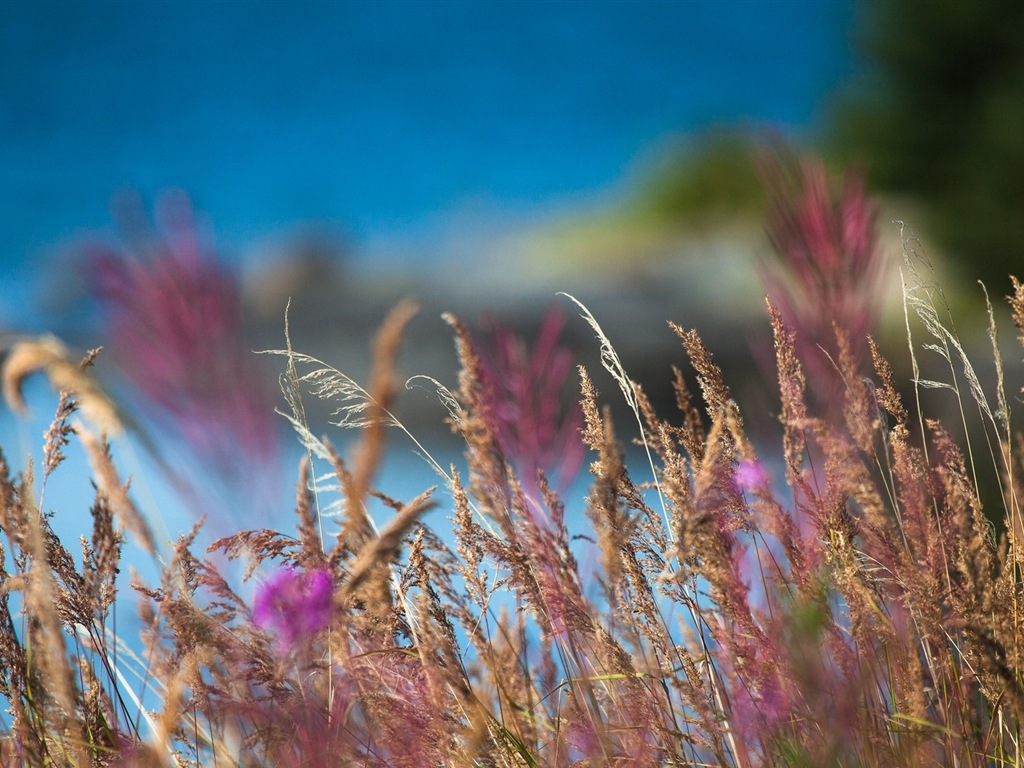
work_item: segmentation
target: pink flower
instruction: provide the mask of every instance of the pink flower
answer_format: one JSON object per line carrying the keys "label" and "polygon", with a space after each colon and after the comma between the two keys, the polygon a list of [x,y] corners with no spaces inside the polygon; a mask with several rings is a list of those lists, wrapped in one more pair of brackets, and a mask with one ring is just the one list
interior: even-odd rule
{"label": "pink flower", "polygon": [[253,601],[252,620],[255,625],[274,635],[279,649],[286,652],[324,627],[330,622],[333,609],[333,582],[329,573],[322,569],[304,573],[290,567],[276,571],[258,590]]}

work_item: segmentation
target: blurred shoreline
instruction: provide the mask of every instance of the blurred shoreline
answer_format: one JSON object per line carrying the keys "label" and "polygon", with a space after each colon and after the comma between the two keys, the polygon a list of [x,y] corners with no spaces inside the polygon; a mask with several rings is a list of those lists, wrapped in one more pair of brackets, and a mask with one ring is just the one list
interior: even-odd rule
{"label": "blurred shoreline", "polygon": [[[654,242],[641,238],[612,258],[584,246],[567,258],[565,232],[552,226],[528,228],[521,234],[493,238],[474,260],[431,258],[417,268],[390,271],[373,267],[367,258],[343,259],[327,257],[323,248],[292,248],[288,257],[263,259],[263,267],[245,278],[246,333],[254,349],[283,348],[285,306],[290,301],[289,321],[293,348],[321,359],[362,383],[368,376],[372,335],[392,305],[407,297],[419,303],[420,311],[407,330],[396,368],[399,384],[412,376],[427,375],[454,389],[458,367],[451,330],[440,317],[450,311],[475,330],[489,317],[507,323],[528,345],[533,342],[545,313],[554,306],[566,316],[562,339],[588,371],[606,402],[616,413],[626,407],[615,383],[601,367],[599,340],[564,293],[569,293],[590,309],[616,349],[629,376],[642,385],[659,413],[674,412],[673,365],[691,376],[685,352],[669,321],[685,329],[696,328],[742,399],[753,396],[759,405],[756,364],[771,357],[770,330],[756,264],[768,246],[758,226],[741,226],[710,232],[672,232]],[[398,414],[410,428],[439,440],[447,429],[444,410],[432,394],[415,388],[399,394]],[[312,422],[326,426],[332,410],[324,404],[309,403]]]}

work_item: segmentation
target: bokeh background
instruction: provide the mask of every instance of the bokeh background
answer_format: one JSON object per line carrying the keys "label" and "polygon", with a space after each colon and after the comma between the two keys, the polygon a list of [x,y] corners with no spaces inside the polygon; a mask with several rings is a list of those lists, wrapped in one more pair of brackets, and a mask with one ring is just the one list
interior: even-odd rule
{"label": "bokeh background", "polygon": [[53,293],[81,233],[111,228],[111,202],[117,195],[140,194],[147,206],[162,189],[181,188],[214,226],[221,253],[242,271],[254,303],[265,302],[280,316],[273,289],[288,277],[302,280],[296,261],[337,270],[341,288],[417,276],[414,283],[464,296],[520,293],[570,259],[566,272],[588,272],[587,257],[624,261],[636,252],[585,241],[587,232],[655,190],[665,163],[699,134],[718,129],[767,127],[804,142],[820,139],[832,97],[856,70],[850,38],[857,16],[852,2],[508,3],[431,2],[365,3],[42,2],[5,4],[0,34],[1,228],[4,234],[2,321],[7,325],[49,325],[38,309]]}
{"label": "bokeh background", "polygon": [[[452,310],[473,324],[494,316],[531,338],[551,304],[569,315],[563,338],[593,370],[597,344],[557,291],[568,291],[592,307],[632,374],[658,397],[667,397],[671,366],[684,356],[665,319],[698,328],[726,367],[757,383],[758,347],[768,332],[757,265],[768,249],[762,222],[764,199],[751,159],[756,146],[779,141],[823,155],[834,168],[859,163],[883,203],[882,236],[898,262],[900,231],[890,220],[906,220],[923,239],[955,303],[975,301],[974,279],[983,278],[997,298],[1022,260],[1024,206],[1024,5],[1010,1],[909,3],[879,0],[647,2],[6,2],[0,8],[0,328],[4,339],[51,331],[80,351],[106,342],[103,316],[89,290],[89,244],[123,236],[126,220],[143,219],[168,189],[185,192],[224,269],[241,285],[242,332],[249,350],[282,346],[284,309],[290,297],[293,343],[361,380],[368,366],[367,340],[390,306],[405,296],[422,303],[401,364],[402,375],[425,374],[453,386],[456,360],[441,311]],[[454,457],[435,398],[411,391],[401,405],[403,418]],[[0,427],[18,449],[36,445],[36,429],[4,413]],[[29,399],[43,425],[50,402],[44,388]],[[400,457],[385,475],[404,482],[414,473]],[[116,391],[117,375],[100,357],[98,372]]]}

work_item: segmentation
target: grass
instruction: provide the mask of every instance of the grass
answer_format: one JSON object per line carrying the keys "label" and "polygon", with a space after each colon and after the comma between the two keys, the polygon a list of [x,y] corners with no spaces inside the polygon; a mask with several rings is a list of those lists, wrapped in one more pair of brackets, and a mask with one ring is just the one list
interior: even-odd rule
{"label": "grass", "polygon": [[[768,224],[778,259],[766,273],[777,376],[779,435],[751,435],[711,352],[695,331],[673,326],[699,386],[675,369],[676,414],[661,416],[624,369],[595,312],[577,307],[598,336],[603,364],[636,419],[615,426],[589,371],[579,368],[579,414],[559,399],[568,370],[551,327],[531,352],[505,330],[481,335],[449,315],[461,363],[456,388],[434,384],[465,447],[464,468],[441,466],[395,416],[394,362],[413,307],[403,303],[386,319],[375,342],[375,366],[366,386],[288,345],[279,352],[287,414],[308,452],[298,471],[294,531],[240,530],[198,549],[199,525],[168,546],[154,539],[109,451],[107,437],[126,422],[89,372],[52,341],[25,341],[6,355],[4,390],[16,405],[24,376],[42,370],[62,392],[40,469],[15,474],[0,456],[0,693],[9,709],[0,741],[0,764],[29,766],[975,766],[1018,765],[1024,700],[1024,522],[1019,505],[1023,440],[1014,425],[992,322],[996,385],[986,388],[944,312],[944,300],[907,240],[903,270],[908,348],[915,379],[902,387],[870,338],[878,273],[874,207],[855,177],[837,187],[812,160],[763,170],[775,205]],[[91,533],[74,553],[52,532],[44,487],[57,481],[67,443],[80,440],[90,457],[95,487]],[[373,486],[390,434],[398,429],[433,464],[440,486],[412,499],[393,499]],[[558,481],[576,428],[590,460],[585,531],[570,531]],[[338,424],[360,429],[360,439],[344,457],[305,417],[309,397],[333,400]],[[229,475],[283,470],[261,436],[256,451],[238,436],[232,456],[211,464]],[[964,444],[926,413],[917,396],[925,387],[947,392],[963,415]],[[160,579],[119,596],[117,574],[133,558],[160,558]],[[983,510],[975,471],[987,461],[1001,479],[1001,494]],[[123,603],[138,603],[141,637],[120,637],[112,618]],[[177,450],[222,453],[233,445],[224,439],[189,441],[186,433]],[[937,354],[949,370],[945,379],[923,379],[917,357]],[[187,339],[178,339],[172,382],[197,363]],[[445,508],[451,532],[433,531],[422,519],[432,505]],[[238,382],[204,378],[203,401],[214,402]],[[1024,287],[1016,282],[1010,310],[1024,341]],[[627,466],[622,434],[636,436],[645,461]],[[146,386],[178,413],[187,408],[150,376]],[[248,404],[234,404],[248,435],[263,435]],[[367,513],[372,502],[393,510],[380,526]]]}

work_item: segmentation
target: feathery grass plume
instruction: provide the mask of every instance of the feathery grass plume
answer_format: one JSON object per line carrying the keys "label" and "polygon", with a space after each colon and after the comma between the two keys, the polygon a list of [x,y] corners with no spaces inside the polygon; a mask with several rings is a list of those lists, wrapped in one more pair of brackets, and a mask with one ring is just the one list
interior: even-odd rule
{"label": "feathery grass plume", "polygon": [[780,420],[784,428],[784,453],[788,484],[795,489],[801,482],[807,447],[806,435],[808,428],[812,426],[805,401],[806,381],[802,364],[796,351],[796,336],[785,324],[781,315],[772,303],[767,302],[774,336],[782,409]]}
{"label": "feathery grass plume", "polygon": [[[287,308],[285,316],[285,349],[264,350],[263,354],[279,355],[286,358],[286,369],[280,378],[280,385],[290,412],[281,414],[288,419],[306,450],[311,468],[316,460],[329,462],[331,469],[330,477],[314,476],[314,499],[321,538],[324,517],[342,515],[345,521],[338,534],[330,558],[336,560],[358,550],[375,535],[375,527],[366,507],[366,499],[386,445],[385,429],[392,426],[405,434],[432,468],[450,484],[451,478],[416,438],[391,411],[396,394],[394,376],[395,362],[404,330],[419,308],[412,302],[404,301],[393,307],[383,322],[374,342],[370,390],[366,389],[349,376],[322,361],[293,350],[290,334]],[[307,420],[303,397],[307,394],[335,405],[331,423],[339,428],[363,430],[363,438],[355,452],[356,462],[352,470],[327,440],[317,437],[312,431]],[[331,506],[320,505],[320,491],[341,492],[341,498]]]}
{"label": "feathery grass plume", "polygon": [[[1013,476],[1015,470],[1012,447],[1014,439],[993,310],[985,286],[981,285],[987,308],[988,330],[994,366],[994,398],[986,391],[986,387],[958,334],[944,291],[935,279],[931,265],[912,232],[901,222],[896,222],[901,228],[904,261],[902,265],[904,314],[913,372],[920,433],[924,436],[928,431],[922,414],[920,390],[929,389],[952,392],[963,435],[964,446],[974,485],[979,488],[985,486],[985,466],[981,463],[986,451],[997,481],[996,490],[989,492],[999,496],[1000,512],[990,511],[992,521],[1012,532],[1021,528],[1021,514]],[[948,370],[948,382],[922,376],[915,349],[911,317],[916,317],[931,341],[921,345],[922,349],[936,354]],[[1015,295],[1009,298],[1012,316],[1016,314]],[[972,411],[977,414],[980,430],[973,423]]]}
{"label": "feathery grass plume", "polygon": [[374,574],[386,574],[388,568],[397,556],[406,535],[420,517],[433,505],[429,498],[435,489],[431,488],[401,508],[395,518],[381,530],[379,534],[360,551],[351,564],[348,575],[339,594],[339,598],[347,598],[365,590],[364,598],[368,603],[391,604],[391,598],[387,579],[379,576],[375,579]]}
{"label": "feathery grass plume", "polygon": [[140,545],[151,554],[156,553],[156,546],[150,526],[131,500],[128,494],[128,486],[121,483],[112,461],[107,443],[98,439],[82,426],[78,426],[77,430],[81,443],[85,449],[98,484],[98,490],[117,517],[119,522],[124,529],[130,532]]}
{"label": "feathery grass plume", "polygon": [[1011,314],[1013,322],[1019,333],[1018,340],[1024,347],[1024,284],[1018,278],[1011,276],[1011,281],[1013,290],[1013,294],[1007,297],[1011,310]]}
{"label": "feathery grass plume", "polygon": [[[234,501],[253,486],[253,478],[273,477],[273,473],[253,470],[253,465],[269,469],[280,455],[280,443],[273,417],[274,401],[271,380],[242,342],[239,280],[218,259],[210,233],[200,226],[184,192],[167,192],[154,205],[154,226],[148,223],[139,203],[129,200],[121,209],[121,238],[107,242],[98,237],[83,247],[81,257],[90,291],[97,300],[104,323],[104,330],[122,374],[147,409],[142,424],[153,423],[150,445],[165,462],[165,468],[179,484],[222,482],[221,491]],[[183,449],[197,461],[194,473],[182,475],[180,459],[168,460],[164,453]],[[200,499],[211,488],[186,488],[203,513],[212,512]],[[254,488],[250,502],[257,508],[267,494]]]}
{"label": "feathery grass plume", "polygon": [[[540,488],[548,513],[542,517],[530,513],[529,500],[493,442],[483,415],[492,404],[481,390],[475,349],[460,325],[452,318],[463,363],[459,393],[460,419],[454,427],[467,437],[472,480],[469,490],[479,509],[499,523],[501,538],[462,525],[464,552],[480,551],[509,573],[508,582],[556,656],[556,668],[564,669],[570,680],[564,692],[569,720],[557,717],[557,732],[592,734],[575,745],[590,759],[619,759],[632,754],[640,764],[652,764],[652,743],[662,743],[667,726],[658,707],[651,707],[646,689],[641,693],[636,685],[637,674],[619,640],[599,625],[599,613],[584,595],[576,563],[570,551],[560,502],[550,489]],[[521,658],[526,651],[521,645],[511,646],[505,664],[494,655],[489,643],[481,651],[494,676],[511,693],[511,682],[522,674],[510,660]],[[551,743],[541,743],[536,747],[549,759],[560,754],[561,738]],[[516,732],[525,745],[531,744],[535,733],[527,723],[517,723]],[[538,681],[527,679],[518,684],[519,697],[530,696]],[[630,707],[605,709],[600,702],[633,700]],[[638,490],[630,484],[633,504],[646,509]],[[507,635],[525,630],[498,623]],[[544,699],[552,695],[541,690],[536,695]]]}
{"label": "feathery grass plume", "polygon": [[657,481],[657,472],[648,442],[636,393],[636,385],[628,376],[615,349],[594,316],[579,300],[567,293],[559,293],[574,303],[579,308],[581,316],[592,328],[600,342],[600,357],[602,365],[617,383],[629,407],[634,414],[640,433],[640,438],[645,450],[654,480],[663,514],[665,525],[670,528],[669,518],[660,486]]}
{"label": "feathery grass plume", "polygon": [[[405,328],[418,312],[418,305],[410,301],[402,301],[390,310],[374,339],[372,353],[373,364],[370,374],[368,389],[370,394],[362,443],[356,453],[356,462],[353,467],[348,502],[350,516],[356,515],[357,505],[364,504],[364,496],[382,459],[385,446],[385,430],[397,393],[395,374],[396,361]],[[357,538],[355,544],[362,544]]]}
{"label": "feathery grass plume", "polygon": [[453,396],[453,404],[457,410],[450,420],[451,427],[466,443],[467,449],[465,455],[469,465],[469,484],[470,494],[485,513],[490,513],[506,538],[514,539],[513,489],[511,485],[513,470],[507,462],[498,438],[490,426],[496,422],[492,412],[495,403],[482,382],[482,365],[475,345],[469,332],[457,317],[447,312],[442,318],[453,328],[460,365],[458,393]]}
{"label": "feathery grass plume", "polygon": [[[122,539],[114,524],[130,503],[101,438],[73,424],[75,397],[62,397],[43,452],[46,483],[60,477],[62,450],[75,439],[93,447],[92,537],[77,560],[55,534],[30,469],[14,478],[0,451],[0,691],[10,713],[0,721],[0,763],[19,766],[284,766],[661,767],[851,766],[894,767],[1019,765],[1024,711],[1024,597],[1019,538],[1012,524],[997,537],[985,517],[970,453],[936,420],[903,405],[892,368],[869,340],[875,371],[872,384],[863,380],[853,338],[834,332],[834,370],[845,385],[842,402],[808,398],[798,327],[771,301],[767,311],[775,338],[782,434],[773,450],[750,433],[719,369],[697,333],[677,331],[698,374],[704,402],[698,406],[675,370],[678,415],[666,419],[625,372],[593,316],[604,359],[633,411],[661,499],[661,510],[648,503],[650,485],[634,481],[611,419],[586,372],[581,369],[583,441],[592,452],[592,487],[584,503],[598,552],[593,568],[579,566],[573,519],[544,473],[515,465],[501,439],[479,349],[459,321],[449,316],[462,364],[457,392],[444,391],[454,430],[465,438],[468,473],[433,465],[449,482],[454,541],[426,525],[433,488],[406,502],[373,487],[387,426],[401,426],[391,411],[393,358],[407,309],[392,315],[375,346],[376,363],[369,388],[288,346],[285,382],[293,423],[312,456],[299,466],[294,531],[243,530],[197,552],[198,526],[178,540],[154,587],[137,582],[143,649],[132,656],[114,634]],[[1011,412],[997,386],[988,409],[978,404],[995,463],[1004,462],[1006,516],[1019,516],[1020,457],[1010,452]],[[906,314],[919,313],[952,376],[971,379],[967,349],[922,292],[910,287]],[[366,428],[362,441],[342,455],[305,420],[306,394],[342,399],[336,421]],[[991,388],[953,382],[946,391],[977,397]],[[372,503],[394,511],[378,530],[366,507]],[[245,570],[218,564],[245,560]]]}
{"label": "feathery grass plume", "polygon": [[[121,684],[124,664],[117,656],[122,640],[107,622],[114,612],[117,573],[123,539],[113,526],[113,516],[103,495],[98,491],[91,510],[93,528],[91,544],[84,539],[81,561],[76,561],[49,524],[52,514],[35,501],[31,466],[15,480],[0,452],[0,527],[8,546],[0,548],[0,668],[0,695],[9,706],[0,737],[0,752],[11,765],[102,766],[115,764],[121,744],[133,741],[138,728],[125,700],[129,697]],[[77,402],[63,394],[44,446],[45,482],[59,475],[62,449],[77,436],[81,440],[85,427],[71,428],[68,423],[77,411]]]}
{"label": "feathery grass plume", "polygon": [[98,350],[94,350],[81,363],[75,363],[65,345],[54,336],[49,335],[34,339],[21,339],[14,342],[6,352],[1,371],[3,396],[9,407],[20,415],[24,415],[26,407],[21,391],[25,379],[36,372],[43,372],[56,390],[67,393],[76,399],[79,409],[94,426],[110,436],[118,436],[123,430],[123,425],[111,400],[95,380],[85,369],[90,366]]}
{"label": "feathery grass plume", "polygon": [[575,478],[583,462],[583,447],[578,435],[582,420],[577,402],[563,403],[562,394],[573,367],[571,350],[558,342],[565,319],[556,307],[547,312],[531,349],[509,326],[492,319],[484,324],[485,333],[477,343],[481,382],[493,401],[487,415],[494,420],[490,426],[507,458],[512,462],[523,481],[529,483],[541,470],[550,476],[559,488],[566,489]]}
{"label": "feathery grass plume", "polygon": [[[1018,434],[1016,438],[1017,446],[1017,456],[1016,473],[1011,469],[1006,474],[1007,496],[1012,502],[1008,507],[1008,518],[1006,527],[1010,534],[1011,550],[1018,552],[1018,563],[1024,568],[1024,512],[1021,505],[1022,494],[1021,490],[1024,450],[1024,442]],[[1016,277],[1011,277],[1013,293],[1008,299],[1014,324],[1018,331],[1018,340],[1024,347],[1024,285]]]}
{"label": "feathery grass plume", "polygon": [[766,227],[773,255],[763,263],[762,277],[770,299],[789,326],[795,330],[799,356],[808,371],[811,389],[821,402],[837,408],[843,384],[837,379],[834,362],[838,357],[834,328],[842,329],[849,346],[848,353],[858,370],[867,357],[866,337],[877,324],[886,261],[878,243],[877,226],[879,204],[866,193],[864,172],[849,169],[839,181],[832,178],[820,157],[806,156],[798,157],[784,149],[763,153],[758,159],[759,171],[769,199]]}
{"label": "feathery grass plume", "polygon": [[621,499],[626,493],[622,487],[625,477],[625,468],[620,450],[615,441],[613,427],[609,411],[599,414],[596,391],[585,369],[580,367],[582,406],[585,423],[582,437],[589,448],[598,453],[599,458],[592,467],[595,480],[588,498],[587,512],[594,524],[601,561],[601,570],[609,596],[613,600],[618,596],[623,571],[622,552],[633,532],[634,523],[622,507]]}

